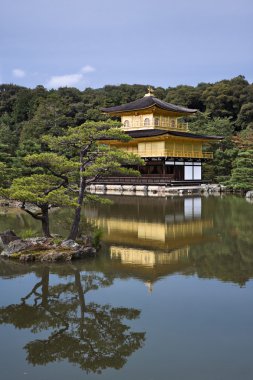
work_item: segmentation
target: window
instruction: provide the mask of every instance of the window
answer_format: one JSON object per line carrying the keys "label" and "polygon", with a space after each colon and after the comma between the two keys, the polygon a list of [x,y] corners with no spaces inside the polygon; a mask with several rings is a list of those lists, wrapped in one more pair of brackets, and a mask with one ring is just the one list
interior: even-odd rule
{"label": "window", "polygon": [[186,165],[188,166],[184,166],[184,179],[187,180],[193,180],[193,168],[192,164],[191,166]]}
{"label": "window", "polygon": [[150,125],[150,119],[149,118],[145,118],[144,121],[144,126],[146,127]]}
{"label": "window", "polygon": [[201,180],[201,166],[194,166],[193,170],[193,174],[194,180]]}
{"label": "window", "polygon": [[156,117],[154,119],[154,124],[155,126],[159,126],[159,119],[160,118]]}
{"label": "window", "polygon": [[171,128],[175,128],[176,124],[174,119],[171,119]]}
{"label": "window", "polygon": [[129,120],[125,120],[124,123],[124,127],[127,128],[130,126]]}

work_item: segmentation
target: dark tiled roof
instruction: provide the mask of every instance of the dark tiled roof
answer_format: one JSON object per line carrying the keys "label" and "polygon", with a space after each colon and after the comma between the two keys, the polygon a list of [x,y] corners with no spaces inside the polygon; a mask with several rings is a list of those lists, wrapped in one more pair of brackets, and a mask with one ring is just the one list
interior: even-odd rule
{"label": "dark tiled roof", "polygon": [[134,138],[151,137],[157,136],[164,135],[168,133],[168,131],[164,130],[152,129],[149,129],[145,130],[136,130],[124,132],[127,134],[131,137]]}
{"label": "dark tiled roof", "polygon": [[225,138],[221,136],[216,136],[206,135],[196,134],[187,132],[183,132],[169,131],[168,134],[181,137],[189,137],[199,139],[219,140]]}
{"label": "dark tiled roof", "polygon": [[146,96],[144,97],[123,105],[106,108],[101,108],[101,111],[111,113],[115,113],[128,112],[146,109],[151,107],[153,106],[157,106],[158,108],[173,112],[183,113],[187,114],[191,113],[195,113],[197,110],[171,104],[163,101],[152,96]]}
{"label": "dark tiled roof", "polygon": [[152,137],[164,135],[168,135],[182,137],[186,137],[198,139],[219,140],[223,139],[223,137],[219,136],[213,136],[203,135],[186,132],[169,131],[156,129],[149,129],[145,130],[137,130],[125,132],[127,134],[131,137],[134,138],[139,138]]}

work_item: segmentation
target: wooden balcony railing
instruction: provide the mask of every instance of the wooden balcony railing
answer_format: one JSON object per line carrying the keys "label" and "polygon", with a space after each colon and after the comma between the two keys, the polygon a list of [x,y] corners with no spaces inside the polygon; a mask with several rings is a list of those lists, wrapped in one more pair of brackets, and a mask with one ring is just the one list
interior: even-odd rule
{"label": "wooden balcony railing", "polygon": [[198,151],[200,152],[192,151],[184,151],[170,150],[166,150],[160,149],[162,150],[142,150],[144,151],[139,150],[135,153],[139,155],[139,156],[143,158],[150,157],[172,157],[193,158],[199,158],[212,159],[213,157],[213,153],[211,152],[204,152]]}
{"label": "wooden balcony railing", "polygon": [[133,123],[128,126],[123,125],[121,128],[125,131],[135,130],[142,129],[163,129],[175,131],[180,131],[185,132],[189,131],[188,124],[189,123],[178,123],[180,122],[175,123],[164,121],[155,122],[152,120],[150,124],[147,124],[143,122],[135,122]]}
{"label": "wooden balcony railing", "polygon": [[178,186],[182,186],[186,184],[190,186],[194,186],[203,182],[200,180],[176,180],[173,174],[170,175],[166,174],[164,175],[144,175],[132,177],[115,176],[109,177],[102,177],[98,178],[92,182],[93,184],[120,185],[157,185]]}
{"label": "wooden balcony railing", "polygon": [[139,185],[145,185],[150,184],[148,185],[157,184],[167,184],[171,183],[172,180],[174,180],[174,175],[140,175],[142,176],[128,177],[121,176],[113,177],[114,176],[108,177],[101,177],[95,180],[93,183],[102,184],[106,183],[107,184],[116,184],[121,185],[125,184],[130,185],[130,184]]}

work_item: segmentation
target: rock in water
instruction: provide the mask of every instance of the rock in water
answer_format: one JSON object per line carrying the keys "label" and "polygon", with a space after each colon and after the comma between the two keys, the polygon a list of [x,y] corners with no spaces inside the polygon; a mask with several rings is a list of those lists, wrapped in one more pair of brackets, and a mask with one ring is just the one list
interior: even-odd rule
{"label": "rock in water", "polygon": [[90,246],[84,246],[79,244],[72,240],[67,240],[59,244],[54,243],[53,239],[49,238],[41,237],[36,238],[31,238],[24,240],[19,239],[10,242],[0,254],[3,257],[9,258],[18,259],[22,262],[28,262],[37,261],[48,262],[71,261],[71,260],[84,258],[90,256],[94,256],[96,253],[96,249]]}
{"label": "rock in water", "polygon": [[64,253],[60,252],[56,252],[52,251],[42,256],[41,261],[44,262],[53,262],[66,261],[66,257],[65,257]]}
{"label": "rock in water", "polygon": [[19,261],[24,263],[31,262],[35,261],[35,256],[31,254],[21,254],[19,260]]}
{"label": "rock in water", "polygon": [[75,249],[79,249],[80,247],[80,245],[73,240],[65,240],[61,243],[61,247],[66,248]]}
{"label": "rock in water", "polygon": [[20,239],[12,230],[8,230],[1,233],[0,234],[0,249],[4,249],[9,243],[16,240],[20,240]]}
{"label": "rock in water", "polygon": [[8,246],[1,252],[1,256],[8,257],[12,256],[13,254],[18,253],[22,251],[26,251],[27,249],[31,248],[32,244],[30,241],[26,241],[22,240],[18,239],[20,240],[17,240],[10,242]]}

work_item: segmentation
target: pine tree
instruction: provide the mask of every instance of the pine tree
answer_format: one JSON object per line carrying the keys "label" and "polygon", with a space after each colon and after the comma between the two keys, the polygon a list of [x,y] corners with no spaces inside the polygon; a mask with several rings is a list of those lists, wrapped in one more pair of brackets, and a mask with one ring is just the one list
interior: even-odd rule
{"label": "pine tree", "polygon": [[231,178],[229,182],[229,186],[230,184],[234,189],[243,190],[252,190],[253,188],[253,149],[249,149],[249,150],[240,151],[240,152],[235,160],[233,170],[232,168]]}
{"label": "pine tree", "polygon": [[[76,163],[73,162],[65,157],[52,153],[42,153],[28,156],[24,159],[26,164],[29,166],[33,166],[41,169],[42,173],[40,174],[34,174],[28,177],[24,176],[14,179],[10,187],[6,189],[0,189],[0,194],[5,197],[12,200],[16,200],[21,202],[21,208],[35,219],[40,220],[42,224],[43,236],[50,237],[49,211],[52,207],[65,206],[71,206],[75,205],[75,198],[68,188],[71,179],[74,181],[73,174],[77,167]],[[30,205],[36,206],[36,209],[31,209]]]}
{"label": "pine tree", "polygon": [[[44,137],[44,142],[46,142],[51,149],[56,151],[61,154],[65,154],[69,157],[74,157],[77,161],[79,166],[77,192],[77,205],[70,233],[68,238],[74,240],[77,238],[81,216],[81,209],[84,201],[92,197],[86,193],[86,187],[96,179],[101,176],[107,176],[112,174],[135,175],[139,175],[138,171],[121,166],[124,165],[140,165],[143,163],[141,159],[135,155],[126,153],[121,150],[112,148],[105,144],[101,144],[101,140],[112,139],[129,142],[130,137],[120,130],[118,122],[106,122],[87,122],[78,127],[72,127],[68,129],[64,136],[55,137],[49,136]],[[99,201],[99,196],[95,198]]]}
{"label": "pine tree", "polygon": [[[43,143],[47,144],[51,152],[28,155],[24,159],[24,163],[33,174],[29,176],[22,176],[13,180],[11,186],[7,189],[0,189],[0,194],[8,198],[22,202],[22,209],[36,219],[41,221],[43,232],[46,237],[50,237],[49,216],[49,212],[50,208],[58,206],[75,206],[74,218],[68,239],[76,240],[78,234],[81,216],[81,209],[84,202],[90,200],[103,201],[103,199],[86,193],[86,187],[92,182],[99,177],[113,174],[138,175],[138,171],[124,167],[123,165],[141,165],[142,161],[139,157],[122,151],[100,143],[101,140],[110,139],[114,139],[124,141],[129,141],[130,137],[118,128],[119,124],[114,122],[88,122],[79,127],[70,127],[63,136],[54,137],[50,135],[43,137]],[[39,211],[32,211],[28,204],[36,206]]]}

